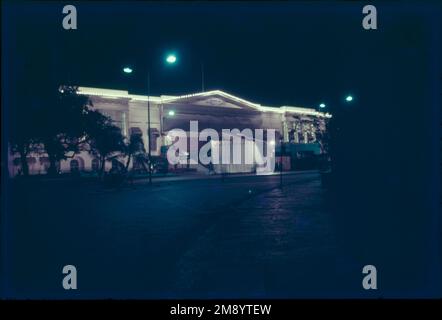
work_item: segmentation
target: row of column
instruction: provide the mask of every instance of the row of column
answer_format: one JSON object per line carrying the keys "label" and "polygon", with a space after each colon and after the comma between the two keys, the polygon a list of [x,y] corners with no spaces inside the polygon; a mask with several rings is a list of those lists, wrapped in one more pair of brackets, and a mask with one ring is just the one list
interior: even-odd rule
{"label": "row of column", "polygon": [[283,124],[284,142],[305,143],[312,143],[316,141],[316,133],[319,128],[316,128],[314,123],[309,121],[304,121],[300,120],[294,121],[289,121],[283,118]]}

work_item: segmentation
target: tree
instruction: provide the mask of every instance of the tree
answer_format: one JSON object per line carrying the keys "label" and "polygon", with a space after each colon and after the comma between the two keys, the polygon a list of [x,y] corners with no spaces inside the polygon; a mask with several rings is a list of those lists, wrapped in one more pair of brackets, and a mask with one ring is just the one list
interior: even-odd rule
{"label": "tree", "polygon": [[49,164],[48,174],[56,174],[56,162],[73,156],[80,151],[81,146],[88,141],[89,137],[88,133],[94,125],[90,118],[90,108],[92,105],[88,97],[78,94],[76,87],[68,86],[64,86],[55,91],[53,90],[46,92],[42,97],[44,101],[38,113],[38,121],[41,125],[38,128],[37,139],[43,144],[45,151],[48,155],[50,166]]}
{"label": "tree", "polygon": [[93,125],[89,127],[89,133],[88,131],[90,151],[89,152],[98,158],[100,162],[99,172],[99,176],[102,177],[105,171],[105,162],[116,157],[121,153],[125,153],[126,147],[124,141],[124,137],[121,132],[120,128],[112,124],[112,120],[110,118],[103,115],[97,111],[91,111],[88,118]]}
{"label": "tree", "polygon": [[127,157],[125,168],[127,172],[131,160],[134,162],[140,160],[141,157],[144,157],[145,153],[146,153],[144,145],[141,134],[131,134],[129,140],[125,146],[125,154]]}
{"label": "tree", "polygon": [[28,87],[23,87],[21,92],[13,95],[10,102],[12,107],[8,108],[9,121],[5,124],[7,125],[8,138],[10,145],[10,150],[13,154],[18,153],[19,155],[22,174],[25,176],[29,176],[29,168],[27,159],[29,154],[39,149],[38,140],[36,133],[39,124],[35,121],[37,113],[37,109],[34,101],[30,98],[32,89]]}
{"label": "tree", "polygon": [[[18,153],[20,158],[21,171],[24,176],[29,176],[29,168],[27,159],[29,154],[33,152],[38,149],[38,144],[35,137],[33,135],[33,130],[31,129],[32,123],[29,122],[28,119],[19,119],[17,122],[13,121],[10,127],[9,135],[10,145],[10,150],[13,154]],[[17,123],[20,125],[14,125]]]}

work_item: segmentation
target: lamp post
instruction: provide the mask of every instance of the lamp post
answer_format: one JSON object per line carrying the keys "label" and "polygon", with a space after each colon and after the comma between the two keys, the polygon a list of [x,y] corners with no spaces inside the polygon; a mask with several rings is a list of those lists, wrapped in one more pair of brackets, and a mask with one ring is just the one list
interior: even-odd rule
{"label": "lamp post", "polygon": [[340,157],[335,155],[338,153],[342,155],[342,152],[343,136],[342,126],[346,126],[346,122],[344,118],[352,109],[344,107],[347,106],[355,102],[355,97],[351,94],[347,93],[345,96],[341,97],[339,103],[328,106],[322,101],[319,105],[320,111],[326,111],[330,110],[334,117],[330,121],[330,123],[326,123],[327,129],[326,127],[327,132],[326,136],[328,141],[327,146],[324,152],[328,156],[325,159],[324,168],[325,172],[321,173],[322,175],[323,183],[328,184],[332,176],[330,172],[336,171],[336,158]]}
{"label": "lamp post", "polygon": [[283,163],[283,147],[284,149],[283,143],[283,139],[281,136],[280,141],[280,187],[282,190],[282,183],[283,183],[282,179]]}
{"label": "lamp post", "polygon": [[147,119],[147,123],[148,127],[147,131],[148,141],[148,165],[149,181],[149,185],[153,184],[152,183],[152,170],[151,151],[151,141],[150,114],[150,71],[148,71],[147,76],[148,96],[148,106],[147,111],[148,109]]}
{"label": "lamp post", "polygon": [[[150,70],[148,70],[147,75],[147,127],[148,149],[148,163],[149,185],[153,184],[152,183],[152,172],[151,149],[151,131],[150,108]],[[177,59],[176,55],[174,54],[168,54],[165,59],[167,64],[172,65],[176,63]],[[127,74],[131,74],[134,70],[130,67],[127,66],[123,68],[123,72]]]}

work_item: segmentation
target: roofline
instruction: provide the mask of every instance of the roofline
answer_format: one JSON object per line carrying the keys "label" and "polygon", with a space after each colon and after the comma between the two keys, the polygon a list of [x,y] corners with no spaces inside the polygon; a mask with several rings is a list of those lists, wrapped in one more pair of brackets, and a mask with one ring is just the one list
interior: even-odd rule
{"label": "roofline", "polygon": [[259,111],[264,112],[286,113],[286,112],[309,115],[313,115],[321,117],[331,118],[331,114],[317,111],[313,108],[309,108],[292,106],[283,106],[279,107],[263,106],[238,97],[220,90],[214,90],[178,96],[163,95],[159,96],[134,95],[125,90],[119,90],[79,86],[77,92],[80,94],[92,96],[99,96],[104,98],[115,99],[122,98],[137,101],[148,101],[160,103],[170,103],[178,100],[195,97],[202,97],[217,94],[215,95],[220,95],[251,107]]}

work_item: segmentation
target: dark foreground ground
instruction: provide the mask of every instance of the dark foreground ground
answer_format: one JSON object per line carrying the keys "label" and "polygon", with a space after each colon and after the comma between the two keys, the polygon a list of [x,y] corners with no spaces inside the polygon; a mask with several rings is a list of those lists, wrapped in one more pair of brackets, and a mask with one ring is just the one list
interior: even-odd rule
{"label": "dark foreground ground", "polygon": [[[271,297],[338,297],[383,296],[382,290],[369,292],[362,289],[362,266],[371,262],[364,261],[348,249],[340,220],[330,208],[329,196],[321,186],[320,176],[316,171],[284,176],[284,188],[280,189],[278,176],[246,177],[189,181],[159,182],[150,187],[142,183],[120,189],[106,189],[93,183],[75,182],[40,182],[29,185],[14,184],[9,190],[5,223],[9,226],[3,238],[3,273],[5,296],[13,298],[197,298],[223,297],[236,298]],[[78,290],[65,291],[62,286],[62,267],[69,264],[76,266],[78,273]]]}

